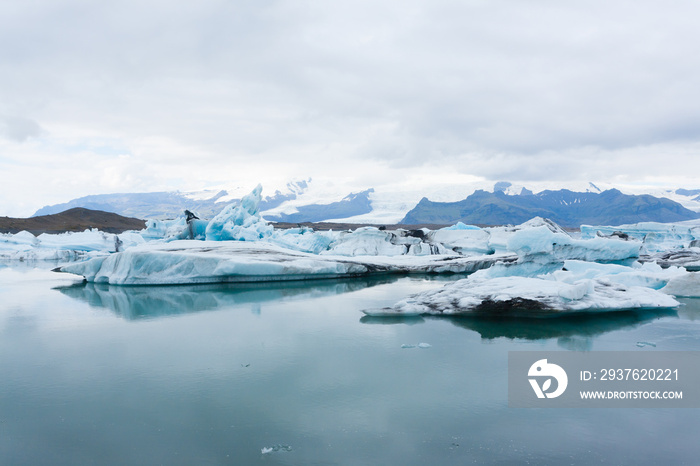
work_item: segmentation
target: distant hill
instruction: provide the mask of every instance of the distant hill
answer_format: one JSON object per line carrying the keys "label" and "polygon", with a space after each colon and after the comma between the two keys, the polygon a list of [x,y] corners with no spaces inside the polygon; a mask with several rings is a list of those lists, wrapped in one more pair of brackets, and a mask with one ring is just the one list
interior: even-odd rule
{"label": "distant hill", "polygon": [[[228,204],[240,201],[243,193],[233,194],[226,190],[211,191],[206,192],[184,193],[178,191],[143,193],[123,193],[92,195],[74,199],[66,203],[52,205],[43,207],[34,213],[33,217],[58,213],[76,207],[115,213],[126,216],[148,219],[164,219],[180,217],[185,209],[195,212],[203,219],[213,218]],[[289,201],[294,201],[307,190],[309,180],[288,183],[284,192],[277,190],[273,195],[264,197],[258,207],[265,219],[276,222],[316,222],[332,219],[343,219],[367,213],[372,211],[370,195],[375,191],[371,188],[360,192],[348,194],[338,201],[300,203],[288,212],[272,210]]]}
{"label": "distant hill", "polygon": [[[638,191],[618,190],[610,184],[577,182],[553,185],[547,191],[543,185],[533,189],[503,181],[490,185],[485,181],[470,185],[456,184],[434,186],[426,183],[409,186],[375,188],[350,187],[325,180],[315,182],[310,178],[289,182],[275,190],[267,191],[259,206],[260,214],[267,220],[280,223],[329,222],[360,224],[451,224],[460,221],[481,225],[517,224],[536,216],[551,218],[567,228],[577,228],[582,223],[603,223],[616,224],[646,221],[672,222],[697,218],[700,211],[700,189],[642,188]],[[252,185],[231,183],[188,192],[174,191],[147,193],[120,193],[91,195],[39,209],[33,216],[54,214],[76,207],[115,213],[127,217],[147,219],[170,219],[182,216],[185,209],[195,212],[201,219],[211,219],[227,205],[237,202],[251,191]]]}
{"label": "distant hill", "polygon": [[68,202],[44,207],[35,212],[32,217],[59,213],[75,207],[79,207],[92,210],[116,213],[130,217],[139,218],[174,218],[182,214],[183,210],[187,208],[207,216],[212,216],[219,212],[226,204],[215,204],[218,199],[226,195],[226,190],[215,194],[210,199],[200,200],[192,199],[178,192],[126,193],[92,195],[81,197]]}
{"label": "distant hill", "polygon": [[126,217],[113,213],[82,208],[73,208],[60,213],[27,218],[18,218],[0,217],[0,233],[15,233],[25,230],[37,235],[43,233],[57,233],[83,231],[90,228],[94,228],[111,233],[121,233],[127,230],[140,230],[145,228],[145,221],[139,219]]}
{"label": "distant hill", "polygon": [[[248,191],[244,189],[213,189],[197,192],[182,192],[178,191],[135,193],[121,193],[90,195],[74,199],[69,202],[41,207],[31,217],[59,213],[71,208],[78,207],[115,213],[129,217],[147,219],[169,219],[176,218],[182,215],[185,209],[195,212],[202,218],[212,218],[216,215],[228,204],[239,201]],[[273,195],[264,197],[260,205],[261,211],[276,207],[288,200],[293,200],[307,189],[309,180],[288,182],[283,192],[277,190]]]}
{"label": "distant hill", "polygon": [[282,213],[274,214],[267,214],[263,212],[264,217],[268,220],[278,222],[321,222],[330,219],[341,219],[372,212],[372,206],[369,196],[375,190],[371,188],[358,193],[352,193],[343,198],[342,200],[325,204],[316,204],[302,205],[297,207],[296,212],[289,214]]}
{"label": "distant hill", "polygon": [[600,193],[588,192],[576,192],[565,190],[545,191],[535,194],[526,190],[518,195],[509,195],[501,191],[490,192],[479,190],[460,202],[434,202],[424,198],[401,220],[402,224],[434,223],[439,224],[462,222],[472,224],[488,225],[519,224],[537,216],[550,219],[564,227],[577,228],[582,224],[601,225],[616,225],[646,221],[665,222],[676,222],[700,218],[700,213],[692,211],[669,199],[659,198],[649,195],[627,195],[614,188]]}

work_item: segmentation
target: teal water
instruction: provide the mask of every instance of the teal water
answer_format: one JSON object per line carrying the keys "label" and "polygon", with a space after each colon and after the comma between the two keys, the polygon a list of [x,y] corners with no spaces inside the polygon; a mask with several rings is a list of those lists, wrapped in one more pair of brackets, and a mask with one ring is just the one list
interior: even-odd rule
{"label": "teal water", "polygon": [[[0,287],[0,465],[153,465],[292,464],[296,465],[553,464],[698,464],[700,412],[690,409],[509,409],[507,395],[507,351],[522,350],[590,351],[603,350],[650,351],[700,350],[700,301],[687,299],[678,311],[606,314],[585,318],[495,321],[461,318],[382,319],[363,317],[362,309],[388,305],[414,292],[441,286],[445,281],[413,276],[388,280],[323,281],[253,286],[118,287],[85,285],[69,286],[28,278],[21,271],[5,272]],[[657,347],[636,347],[638,341],[653,342]],[[428,342],[429,348],[401,346]]]}

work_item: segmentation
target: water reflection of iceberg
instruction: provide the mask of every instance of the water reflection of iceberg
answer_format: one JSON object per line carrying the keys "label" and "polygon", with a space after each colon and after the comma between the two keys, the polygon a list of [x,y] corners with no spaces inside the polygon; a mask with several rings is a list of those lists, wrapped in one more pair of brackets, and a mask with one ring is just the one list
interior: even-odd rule
{"label": "water reflection of iceberg", "polygon": [[260,303],[272,301],[282,301],[297,298],[307,298],[342,294],[381,284],[396,281],[399,277],[377,277],[373,278],[338,280],[322,280],[287,282],[233,284],[129,287],[87,283],[73,286],[55,288],[63,294],[87,303],[92,306],[106,308],[127,320],[146,319],[177,315],[212,310],[244,304],[251,304],[259,313]]}
{"label": "water reflection of iceberg", "polygon": [[[483,339],[490,340],[503,337],[510,339],[539,340],[558,338],[560,345],[569,349],[585,349],[591,337],[622,329],[635,327],[663,317],[671,316],[678,317],[678,311],[674,309],[643,309],[632,311],[605,312],[593,313],[582,313],[545,318],[468,316],[448,317],[418,317],[400,323],[419,323],[429,319],[447,320],[456,326],[475,331],[480,334]],[[360,321],[367,324],[398,324],[396,318],[363,316]]]}

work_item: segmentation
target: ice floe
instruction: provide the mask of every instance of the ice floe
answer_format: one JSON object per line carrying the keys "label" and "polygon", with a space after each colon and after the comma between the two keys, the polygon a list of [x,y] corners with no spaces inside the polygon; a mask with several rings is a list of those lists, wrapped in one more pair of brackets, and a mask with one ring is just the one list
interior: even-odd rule
{"label": "ice floe", "polygon": [[73,261],[101,255],[105,255],[123,250],[136,245],[143,244],[147,241],[137,232],[126,232],[118,235],[104,232],[94,229],[81,232],[54,234],[42,234],[35,236],[31,233],[24,231],[14,234],[0,234],[0,259],[14,261]]}
{"label": "ice floe", "polygon": [[643,253],[649,253],[660,252],[674,249],[690,247],[693,241],[700,239],[700,226],[684,224],[668,224],[653,222],[641,222],[636,224],[613,226],[600,226],[582,225],[580,229],[582,238],[587,239],[598,237],[609,237],[613,236],[641,241],[643,245]]}
{"label": "ice floe", "polygon": [[452,315],[550,316],[564,313],[675,307],[680,304],[672,296],[653,289],[637,286],[625,286],[603,279],[583,279],[572,284],[550,279],[511,276],[483,280],[467,278],[444,286],[439,289],[419,293],[404,299],[390,307],[377,309],[369,309],[362,311],[369,316]]}
{"label": "ice floe", "polygon": [[123,285],[147,285],[213,283],[254,282],[347,277],[382,274],[429,273],[466,273],[491,266],[495,261],[512,260],[516,258],[502,255],[476,256],[371,256],[349,257],[329,255],[319,255],[292,250],[263,242],[237,241],[175,241],[130,248],[124,252],[61,266],[59,271],[81,275],[89,282]]}

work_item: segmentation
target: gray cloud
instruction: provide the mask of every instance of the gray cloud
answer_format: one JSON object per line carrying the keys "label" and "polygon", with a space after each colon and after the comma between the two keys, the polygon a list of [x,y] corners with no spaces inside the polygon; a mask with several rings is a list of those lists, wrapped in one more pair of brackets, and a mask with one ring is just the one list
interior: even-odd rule
{"label": "gray cloud", "polygon": [[[632,167],[654,163],[654,151],[634,149],[663,146],[678,154],[700,142],[699,62],[693,59],[700,32],[693,19],[700,16],[700,3],[682,0],[666,6],[654,1],[477,1],[394,1],[312,2],[208,0],[176,7],[160,1],[86,2],[75,0],[39,0],[3,6],[0,25],[0,100],[7,115],[33,115],[52,136],[45,150],[60,153],[88,138],[114,140],[146,165],[169,161],[170,169],[190,177],[192,156],[196,156],[200,167],[213,167],[200,177],[219,180],[216,165],[252,160],[273,170],[282,163],[304,178],[343,163],[343,171],[362,179],[362,165],[378,160],[388,167],[434,164],[485,177],[539,179],[552,172],[562,177],[589,174],[626,177]],[[17,142],[35,136],[39,127],[21,127],[4,133]],[[659,170],[670,177],[680,164],[698,164],[684,156],[667,162]],[[587,160],[603,163],[607,170],[585,167],[585,159],[571,160],[571,153],[586,154]]]}
{"label": "gray cloud", "polygon": [[5,117],[0,120],[0,133],[7,138],[13,141],[20,142],[24,142],[31,138],[39,137],[43,131],[39,124],[35,121],[30,119],[18,117]]}

